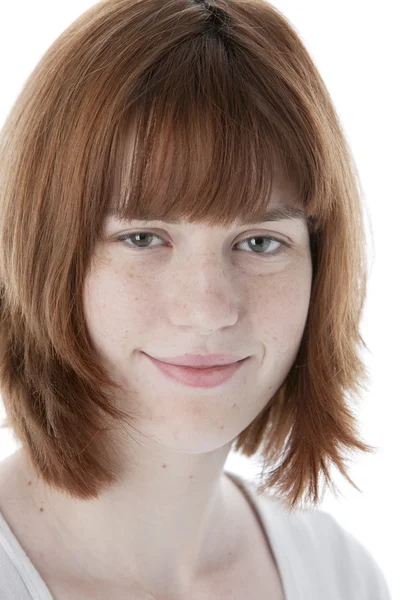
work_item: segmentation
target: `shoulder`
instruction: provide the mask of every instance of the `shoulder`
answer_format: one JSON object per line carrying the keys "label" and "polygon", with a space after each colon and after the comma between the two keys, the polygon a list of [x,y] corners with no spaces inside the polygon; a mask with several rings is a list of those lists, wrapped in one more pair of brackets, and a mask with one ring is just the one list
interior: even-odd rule
{"label": "shoulder", "polygon": [[17,598],[20,600],[30,600],[35,596],[31,596],[29,582],[31,581],[30,574],[27,570],[27,559],[22,548],[16,539],[11,524],[17,519],[13,515],[18,495],[15,483],[15,464],[16,455],[12,455],[0,461],[0,598]]}
{"label": "shoulder", "polygon": [[298,570],[304,574],[315,573],[313,586],[317,586],[316,577],[332,590],[336,591],[338,598],[351,598],[356,597],[361,600],[390,600],[390,594],[386,580],[380,567],[369,550],[350,532],[345,529],[331,513],[318,509],[298,509],[289,514],[278,499],[271,496],[262,494],[259,498],[267,503],[270,517],[269,522],[272,526],[276,541],[279,545],[279,536],[286,541],[287,550],[291,555],[293,564],[298,565]]}
{"label": "shoulder", "polygon": [[[33,597],[29,593],[25,582],[24,565],[24,557],[21,557],[21,552],[13,537],[12,533],[0,509],[0,598],[17,598],[20,600],[29,600]],[[0,493],[5,490],[0,489]]]}
{"label": "shoulder", "polygon": [[[335,570],[342,578],[346,585],[357,590],[359,597],[374,600],[390,600],[390,595],[387,583],[382,570],[370,551],[351,532],[347,530],[330,514],[324,511],[319,511],[319,517],[318,521],[321,525],[325,553],[329,554],[330,559]],[[315,519],[315,515],[311,515],[310,520]]]}

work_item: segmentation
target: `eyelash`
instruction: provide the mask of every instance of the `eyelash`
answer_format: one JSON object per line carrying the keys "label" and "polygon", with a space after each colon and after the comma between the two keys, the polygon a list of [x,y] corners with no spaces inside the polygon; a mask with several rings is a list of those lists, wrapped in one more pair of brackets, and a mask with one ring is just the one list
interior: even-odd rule
{"label": "eyelash", "polygon": [[[260,238],[275,241],[281,244],[281,247],[277,250],[273,252],[263,252],[259,253],[255,252],[250,252],[250,253],[264,257],[267,256],[276,256],[291,247],[292,245],[278,238],[271,236],[254,235],[240,241],[236,243],[239,244],[246,242],[254,238]],[[126,234],[118,237],[116,241],[119,242],[124,242],[138,234],[143,234],[160,239],[163,239],[158,235],[149,231],[137,231],[137,232]],[[130,244],[125,244],[131,248],[135,248],[134,252],[135,251],[147,250],[149,248],[140,248],[133,246]]]}

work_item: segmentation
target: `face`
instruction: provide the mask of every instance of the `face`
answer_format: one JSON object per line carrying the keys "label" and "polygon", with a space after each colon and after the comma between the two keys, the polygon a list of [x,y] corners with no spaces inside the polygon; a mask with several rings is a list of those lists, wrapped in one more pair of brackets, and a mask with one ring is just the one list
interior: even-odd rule
{"label": "face", "polygon": [[[312,267],[307,224],[299,219],[263,222],[250,226],[236,226],[228,229],[197,225],[133,221],[129,223],[108,218],[104,226],[105,240],[99,241],[85,282],[84,301],[85,316],[91,339],[105,366],[127,393],[121,406],[135,414],[135,428],[157,438],[158,442],[172,449],[191,453],[208,452],[232,441],[253,421],[284,381],[296,357],[303,334],[308,311],[312,279]],[[217,352],[232,353],[247,359],[229,380],[213,387],[193,387],[170,379],[147,357],[170,357],[186,354],[208,354]],[[269,209],[288,205],[288,192],[282,187],[273,191]],[[118,242],[118,237],[129,234],[131,238]]]}

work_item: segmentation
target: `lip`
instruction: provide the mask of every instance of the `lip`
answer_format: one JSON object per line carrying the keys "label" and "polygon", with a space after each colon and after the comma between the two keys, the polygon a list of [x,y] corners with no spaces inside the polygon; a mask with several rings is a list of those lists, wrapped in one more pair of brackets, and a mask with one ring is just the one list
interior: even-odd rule
{"label": "lip", "polygon": [[146,354],[149,359],[168,379],[190,387],[201,388],[213,388],[226,382],[231,379],[234,375],[250,357],[238,361],[224,366],[216,366],[208,368],[197,368],[174,365],[160,361],[151,356]]}
{"label": "lip", "polygon": [[167,364],[195,368],[210,368],[212,367],[229,365],[244,359],[241,357],[233,354],[223,353],[219,353],[217,354],[210,354],[206,355],[194,354],[185,354],[180,356],[168,357],[157,357],[151,356],[160,362]]}

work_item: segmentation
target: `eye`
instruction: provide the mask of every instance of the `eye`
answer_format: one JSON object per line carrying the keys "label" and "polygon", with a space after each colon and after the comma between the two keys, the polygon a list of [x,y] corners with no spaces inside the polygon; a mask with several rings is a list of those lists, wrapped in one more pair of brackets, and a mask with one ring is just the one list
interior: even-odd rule
{"label": "eye", "polygon": [[[290,244],[284,241],[279,239],[272,236],[264,236],[258,235],[256,236],[252,236],[241,241],[236,245],[243,244],[251,244],[248,246],[257,251],[255,253],[257,254],[273,256],[278,254],[286,250],[290,247]],[[277,249],[267,252],[271,247],[271,242],[279,245]],[[266,240],[266,243],[263,241]]]}
{"label": "eye", "polygon": [[[266,236],[256,235],[245,239],[237,243],[236,246],[242,244],[250,244],[249,247],[256,251],[252,253],[264,255],[273,256],[283,252],[291,246],[289,243],[272,236]],[[134,240],[132,244],[125,244],[137,250],[150,248],[145,238],[149,238],[162,240],[161,237],[153,233],[145,231],[141,231],[139,232],[131,233],[120,236],[117,239],[118,242],[126,242],[129,240]],[[271,244],[278,244],[278,248],[272,251],[267,251],[271,249]]]}
{"label": "eye", "polygon": [[[134,232],[136,233],[131,233],[123,235],[117,238],[117,241],[122,242],[124,242],[133,238],[136,238],[134,244],[141,244],[143,240],[139,240],[138,238],[143,237],[148,237],[161,239],[160,237],[156,235],[149,232]],[[142,248],[146,249],[147,248],[146,244],[143,246],[139,245],[138,249]],[[131,243],[127,245],[132,247]]]}

